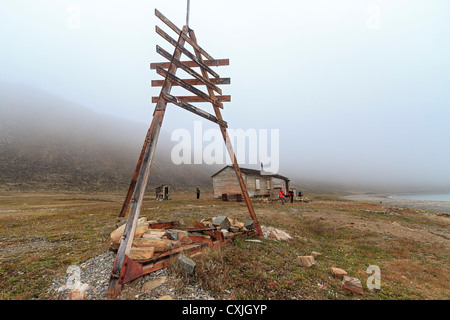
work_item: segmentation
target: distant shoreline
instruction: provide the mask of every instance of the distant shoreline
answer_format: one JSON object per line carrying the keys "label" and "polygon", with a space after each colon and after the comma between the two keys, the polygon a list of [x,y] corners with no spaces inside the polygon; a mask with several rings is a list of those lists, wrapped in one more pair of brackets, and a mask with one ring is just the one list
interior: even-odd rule
{"label": "distant shoreline", "polygon": [[374,202],[378,203],[382,202],[384,204],[392,206],[405,207],[437,211],[443,212],[450,213],[450,202],[446,201],[415,200],[397,199],[389,198],[390,194],[359,194],[355,195],[344,196],[340,198],[359,202]]}

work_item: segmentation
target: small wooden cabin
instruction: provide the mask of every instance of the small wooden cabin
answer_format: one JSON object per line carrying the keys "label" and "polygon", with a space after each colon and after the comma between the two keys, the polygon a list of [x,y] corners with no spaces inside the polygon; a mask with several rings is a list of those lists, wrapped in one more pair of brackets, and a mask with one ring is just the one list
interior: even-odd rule
{"label": "small wooden cabin", "polygon": [[[244,168],[240,168],[246,186],[250,197],[277,197],[281,187],[286,193],[289,189],[289,179],[283,176],[258,170]],[[241,195],[241,191],[234,167],[232,166],[226,166],[212,176],[213,181],[214,197],[219,198],[225,194],[231,197],[238,195]]]}

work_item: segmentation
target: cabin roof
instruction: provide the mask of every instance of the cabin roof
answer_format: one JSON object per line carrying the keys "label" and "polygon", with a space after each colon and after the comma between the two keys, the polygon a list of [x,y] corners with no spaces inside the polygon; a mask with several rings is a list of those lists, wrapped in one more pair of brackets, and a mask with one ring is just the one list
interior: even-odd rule
{"label": "cabin roof", "polygon": [[[283,180],[290,181],[289,178],[286,177],[278,174],[274,174],[268,173],[261,174],[261,171],[259,170],[244,168],[241,167],[240,170],[243,173],[250,175],[254,175],[264,177],[271,177],[278,178]],[[228,165],[223,168],[211,176],[212,177],[214,177],[223,171],[228,168],[230,168],[234,169],[234,167],[230,165]]]}

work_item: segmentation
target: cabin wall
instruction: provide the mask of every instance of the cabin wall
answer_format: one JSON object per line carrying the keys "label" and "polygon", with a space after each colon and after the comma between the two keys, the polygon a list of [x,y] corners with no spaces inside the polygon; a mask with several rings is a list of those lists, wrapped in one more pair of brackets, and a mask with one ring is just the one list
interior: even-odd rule
{"label": "cabin wall", "polygon": [[[246,185],[248,193],[250,197],[277,197],[281,187],[286,193],[289,186],[285,180],[278,178],[263,175],[247,174],[242,172],[242,176]],[[239,194],[242,194],[235,171],[233,167],[228,167],[214,176],[213,179],[214,198],[218,198],[222,197],[222,194],[228,194],[228,196]]]}
{"label": "cabin wall", "polygon": [[281,188],[287,193],[288,189],[287,191],[288,186],[285,180],[278,178],[272,177],[271,180],[271,191],[270,196],[273,197],[278,197],[280,189]]}
{"label": "cabin wall", "polygon": [[[222,196],[222,194],[226,194],[230,195],[235,194],[241,194],[241,189],[234,168],[227,168],[221,172],[213,177],[213,183],[214,197],[218,198]],[[245,174],[242,174],[245,182]]]}
{"label": "cabin wall", "polygon": [[[250,197],[259,196],[269,196],[270,194],[270,178],[262,177],[264,176],[251,175],[247,175],[246,180],[245,180],[248,192]],[[269,190],[268,187],[267,180],[269,183]]]}

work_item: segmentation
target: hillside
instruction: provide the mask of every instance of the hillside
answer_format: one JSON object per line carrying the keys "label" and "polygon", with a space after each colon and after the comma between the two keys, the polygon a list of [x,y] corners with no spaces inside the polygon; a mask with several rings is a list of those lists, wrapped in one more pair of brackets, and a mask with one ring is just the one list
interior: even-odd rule
{"label": "hillside", "polygon": [[[65,191],[126,191],[135,167],[147,129],[147,125],[96,113],[84,107],[56,96],[33,89],[16,85],[2,84],[0,88],[0,185],[3,190],[28,191],[48,191],[52,190]],[[175,165],[169,160],[172,143],[168,134],[162,130],[151,170],[148,188],[153,191],[155,186],[165,183],[176,189],[194,188],[198,185],[207,188],[213,186],[210,177],[217,169],[207,166],[197,165],[188,167]]]}

